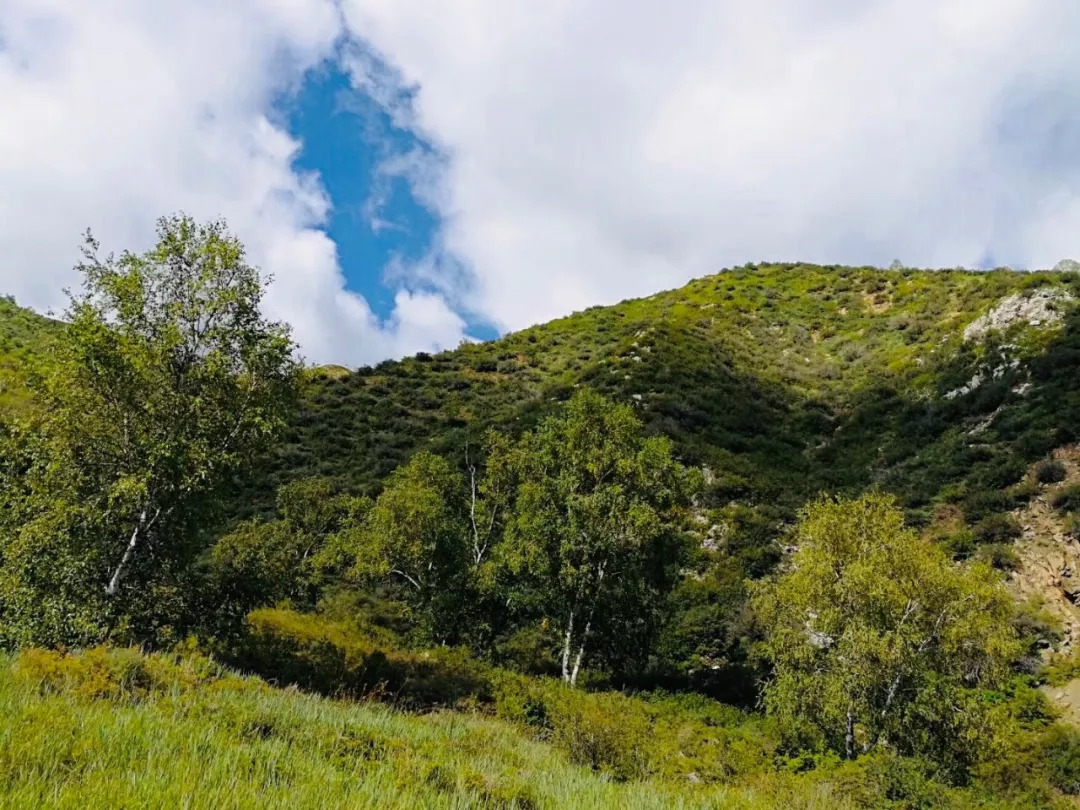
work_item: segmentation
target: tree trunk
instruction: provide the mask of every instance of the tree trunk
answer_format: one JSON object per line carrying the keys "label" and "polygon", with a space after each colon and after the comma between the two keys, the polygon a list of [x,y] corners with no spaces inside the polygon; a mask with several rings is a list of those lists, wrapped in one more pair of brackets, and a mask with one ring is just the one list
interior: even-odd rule
{"label": "tree trunk", "polygon": [[568,621],[565,634],[561,664],[562,676],[565,682],[570,683],[569,659],[570,659],[574,617],[574,611],[571,610]]}
{"label": "tree trunk", "polygon": [[591,619],[586,624],[583,632],[581,645],[578,651],[572,671],[569,680],[570,687],[576,687],[576,682],[585,653],[586,645],[591,628]]}
{"label": "tree trunk", "polygon": [[118,589],[121,579],[126,567],[133,556],[140,536],[140,533],[146,520],[146,509],[144,508],[141,513],[137,525],[133,531],[128,544],[121,559],[112,576],[106,588],[106,594],[111,597],[115,595]]}
{"label": "tree trunk", "polygon": [[850,760],[855,759],[855,745],[854,722],[854,716],[849,708],[846,717],[846,731],[845,742],[846,758]]}

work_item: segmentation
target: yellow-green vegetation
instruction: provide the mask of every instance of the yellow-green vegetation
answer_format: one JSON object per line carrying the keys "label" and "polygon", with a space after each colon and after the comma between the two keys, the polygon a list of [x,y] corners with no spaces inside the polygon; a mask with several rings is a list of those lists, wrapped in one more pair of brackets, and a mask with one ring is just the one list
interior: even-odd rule
{"label": "yellow-green vegetation", "polygon": [[[293,476],[324,475],[345,487],[373,494],[382,479],[418,448],[456,456],[488,426],[526,427],[576,386],[588,386],[616,400],[634,403],[649,428],[674,438],[685,460],[708,464],[716,474],[716,497],[770,501],[797,507],[814,489],[896,478],[895,485],[925,499],[935,495],[955,469],[930,456],[927,444],[946,441],[996,408],[1029,369],[1009,369],[971,398],[941,399],[966,383],[997,349],[963,341],[963,328],[1010,294],[1045,286],[1080,291],[1076,274],[898,270],[800,265],[760,265],[733,269],[651,297],[589,310],[486,343],[361,369],[350,375],[318,374],[306,391],[304,408],[270,462],[266,489]],[[1042,330],[1019,341],[1029,355],[1057,352],[1059,362],[1075,352],[1074,322],[1063,329]],[[1033,390],[1029,405],[1046,422],[1045,409],[1065,404]],[[1024,441],[1038,444],[1042,433],[1060,426],[1035,422]],[[1033,374],[1036,388],[1052,370]]]}
{"label": "yellow-green vegetation", "polygon": [[1078,532],[1075,443],[1080,436],[1080,275],[766,265],[737,268],[652,297],[588,311],[488,343],[353,371],[298,368],[288,326],[266,320],[258,309],[264,282],[224,223],[163,218],[155,249],[101,259],[90,238],[66,326],[50,326],[7,303],[0,310],[0,334],[21,336],[4,367],[27,383],[0,411],[0,648],[0,806],[290,806],[1058,808],[1080,795],[1080,731],[1060,721],[1043,688],[1074,673],[1069,663],[1046,669],[1046,650],[1068,633],[1035,609],[1017,610],[1003,579],[1030,571],[1032,510],[1054,515],[1055,536]]}
{"label": "yellow-green vegetation", "polygon": [[0,665],[0,807],[375,808],[651,808],[696,807],[760,808],[777,806],[816,808],[854,807],[826,785],[797,785],[793,779],[777,779],[776,791],[656,780],[620,783],[613,777],[572,763],[563,751],[532,739],[515,725],[480,716],[442,713],[413,717],[373,704],[350,704],[270,688],[257,679],[231,676],[200,659],[176,661],[126,650],[94,650],[75,656],[32,650]]}
{"label": "yellow-green vegetation", "polygon": [[29,310],[17,306],[13,298],[0,296],[0,411],[12,410],[25,404],[29,396],[25,376],[30,358],[44,353],[48,340],[62,328],[61,323],[39,315]]}
{"label": "yellow-green vegetation", "polygon": [[[1027,760],[1021,751],[1004,778],[959,789],[935,782],[927,765],[880,754],[847,764],[829,758],[789,760],[771,756],[774,746],[763,729],[746,728],[739,713],[707,701],[583,694],[556,683],[519,679],[514,687],[506,686],[498,711],[409,714],[375,703],[334,700],[270,686],[255,677],[241,677],[188,650],[184,655],[143,654],[129,649],[93,649],[76,655],[30,649],[0,662],[0,807],[399,808],[766,808],[1046,808],[1070,806],[1046,780],[1075,778],[1078,741],[1069,731],[1053,726]],[[990,786],[1005,783],[1013,797],[992,798]]]}

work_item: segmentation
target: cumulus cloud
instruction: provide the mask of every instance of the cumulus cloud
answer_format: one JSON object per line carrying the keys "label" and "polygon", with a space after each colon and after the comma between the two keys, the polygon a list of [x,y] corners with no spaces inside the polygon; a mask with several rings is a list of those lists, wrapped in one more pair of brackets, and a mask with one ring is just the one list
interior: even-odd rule
{"label": "cumulus cloud", "polygon": [[458,343],[465,324],[436,296],[402,291],[388,320],[377,319],[362,298],[346,290],[334,245],[322,229],[331,206],[318,177],[297,172],[292,165],[300,145],[273,115],[275,99],[298,88],[306,71],[333,57],[342,32],[341,12],[332,0],[192,0],[146,3],[135,0],[5,0],[0,6],[0,289],[39,309],[62,305],[61,287],[75,283],[72,269],[81,232],[89,225],[107,248],[142,248],[151,244],[156,216],[181,209],[201,218],[224,216],[247,245],[253,260],[276,277],[266,303],[272,315],[291,321],[307,358],[319,362],[359,363]]}
{"label": "cumulus cloud", "polygon": [[[182,208],[200,217],[224,215],[276,281],[267,302],[275,315],[291,320],[310,360],[355,363],[455,344],[465,336],[464,316],[510,330],[591,305],[647,294],[732,264],[764,259],[970,267],[988,260],[1036,268],[1080,252],[1080,49],[1080,6],[1071,0],[765,0],[674,0],[665,4],[617,0],[236,0],[232,1],[0,0],[0,289],[38,307],[53,305],[70,275],[78,234],[89,224],[108,246],[140,247],[150,243],[154,216]],[[397,292],[393,314],[382,320],[345,285],[334,244],[324,230],[331,204],[319,179],[294,169],[299,142],[273,114],[276,98],[297,88],[306,72],[331,59],[350,72],[356,85],[418,139],[416,149],[384,156],[367,213],[376,229],[389,188],[404,179],[441,223],[429,251],[420,261],[391,261],[383,277]]]}
{"label": "cumulus cloud", "polygon": [[[763,259],[886,264],[897,256],[910,266],[973,266],[987,259],[1031,268],[1077,253],[1080,230],[1080,117],[1076,88],[1080,86],[1080,7],[1071,0],[762,0],[680,0],[663,4],[615,0],[448,2],[434,7],[425,0],[342,0],[347,25],[395,68],[380,78],[400,88],[381,96],[448,158],[436,201],[444,223],[438,247],[470,270],[470,283],[458,288],[466,306],[514,329],[589,305],[652,292],[728,265]],[[438,262],[428,258],[417,270],[427,274]]]}

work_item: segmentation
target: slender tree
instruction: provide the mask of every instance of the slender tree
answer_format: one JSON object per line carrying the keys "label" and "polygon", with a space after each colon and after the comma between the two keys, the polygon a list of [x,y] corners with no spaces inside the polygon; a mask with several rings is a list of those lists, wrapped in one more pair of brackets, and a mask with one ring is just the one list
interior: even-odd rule
{"label": "slender tree", "polygon": [[144,253],[102,257],[97,242],[88,234],[79,270],[83,291],[72,296],[65,329],[49,361],[34,380],[38,408],[8,431],[6,442],[16,462],[6,466],[2,487],[7,508],[0,527],[0,608],[15,642],[86,640],[139,624],[135,614],[161,600],[155,589],[177,578],[204,542],[204,530],[230,477],[262,449],[280,428],[296,387],[297,366],[288,327],[267,320],[259,310],[266,283],[246,260],[243,247],[221,221],[202,224],[180,214],[159,220],[157,246]]}
{"label": "slender tree", "polygon": [[450,631],[461,600],[465,574],[473,552],[465,478],[443,458],[427,452],[420,452],[390,475],[383,490],[363,521],[353,533],[351,544],[354,557],[352,575],[357,581],[371,583],[383,582],[394,587],[413,608],[422,625],[435,640],[444,641]]}
{"label": "slender tree", "polygon": [[494,466],[511,466],[517,483],[513,510],[500,551],[501,559],[517,581],[520,598],[532,600],[562,627],[561,671],[564,681],[575,686],[588,652],[608,640],[612,634],[649,628],[660,599],[672,584],[672,547],[676,540],[679,508],[686,503],[696,478],[673,459],[669,440],[644,437],[640,423],[629,407],[612,404],[594,392],[584,391],[574,396],[559,415],[550,418],[506,451],[510,457]]}

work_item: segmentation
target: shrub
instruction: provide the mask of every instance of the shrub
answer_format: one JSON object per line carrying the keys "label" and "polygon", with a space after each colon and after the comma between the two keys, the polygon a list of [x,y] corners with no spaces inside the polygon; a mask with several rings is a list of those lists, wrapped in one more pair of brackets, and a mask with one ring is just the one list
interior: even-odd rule
{"label": "shrub", "polygon": [[1067,512],[1080,511],[1080,484],[1069,487],[1056,494],[1052,501],[1052,505],[1059,510]]}
{"label": "shrub", "polygon": [[1056,788],[1069,795],[1080,795],[1080,730],[1060,724],[1055,724],[1047,732],[1043,740],[1043,757],[1050,781]]}
{"label": "shrub", "polygon": [[978,545],[974,533],[968,529],[963,529],[948,536],[944,541],[944,545],[947,550],[955,560],[961,560],[966,559],[977,551]]}
{"label": "shrub", "polygon": [[293,684],[326,695],[377,696],[411,709],[458,705],[463,702],[491,700],[489,668],[470,658],[464,650],[444,648],[421,652],[411,652],[378,645],[354,627],[317,616],[283,609],[260,609],[248,615],[250,632],[235,654],[235,664],[283,684]]}
{"label": "shrub", "polygon": [[964,500],[963,509],[967,522],[976,523],[992,515],[1007,512],[1016,506],[1013,496],[999,490],[979,490],[968,495]]}
{"label": "shrub", "polygon": [[1072,514],[1067,515],[1064,524],[1064,529],[1067,536],[1076,541],[1080,541],[1080,515]]}
{"label": "shrub", "polygon": [[975,538],[981,544],[1002,544],[1011,542],[1022,535],[1022,527],[1016,518],[1008,514],[996,514],[983,519],[974,529]]}
{"label": "shrub", "polygon": [[1019,568],[1020,562],[1017,553],[1011,546],[1004,543],[991,543],[982,547],[978,554],[979,558],[984,560],[996,569],[1003,571],[1015,571]]}
{"label": "shrub", "polygon": [[85,699],[109,698],[113,699],[130,698],[135,699],[172,690],[188,690],[205,683],[226,677],[224,671],[210,659],[195,653],[188,653],[183,656],[160,654],[145,655],[135,648],[96,647],[88,650],[72,653],[33,648],[22,650],[16,659],[14,669],[16,680],[33,685],[42,692],[68,692]]}
{"label": "shrub", "polygon": [[1036,465],[1035,472],[1036,479],[1039,483],[1046,484],[1058,483],[1064,480],[1066,476],[1066,469],[1063,463],[1055,459],[1045,460]]}

